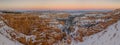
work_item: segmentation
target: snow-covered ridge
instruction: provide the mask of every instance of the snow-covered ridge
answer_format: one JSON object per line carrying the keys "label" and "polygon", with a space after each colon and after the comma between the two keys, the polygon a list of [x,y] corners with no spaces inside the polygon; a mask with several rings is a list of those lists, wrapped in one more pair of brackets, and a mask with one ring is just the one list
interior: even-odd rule
{"label": "snow-covered ridge", "polygon": [[95,34],[88,37],[84,37],[84,42],[78,42],[72,41],[72,44],[70,45],[120,45],[119,41],[120,43],[120,27],[119,29],[120,25],[120,21],[118,21],[118,22],[108,27],[108,28],[101,32]]}
{"label": "snow-covered ridge", "polygon": [[[20,40],[17,40],[17,38],[25,37],[26,41],[29,41],[31,38],[34,42],[35,36],[33,35],[28,36],[21,33],[17,32],[12,28],[8,26],[2,21],[0,21],[0,27],[1,25],[0,30],[0,45],[24,45],[18,41]],[[13,35],[15,36],[12,36]]]}
{"label": "snow-covered ridge", "polygon": [[20,43],[16,40],[12,40],[12,38],[9,33],[13,34],[15,34],[11,32],[14,30],[3,23],[5,22],[1,21],[0,22],[0,27],[1,25],[0,30],[0,45],[24,45]]}
{"label": "snow-covered ridge", "polygon": [[13,41],[0,34],[0,45],[22,45],[22,44],[16,41]]}

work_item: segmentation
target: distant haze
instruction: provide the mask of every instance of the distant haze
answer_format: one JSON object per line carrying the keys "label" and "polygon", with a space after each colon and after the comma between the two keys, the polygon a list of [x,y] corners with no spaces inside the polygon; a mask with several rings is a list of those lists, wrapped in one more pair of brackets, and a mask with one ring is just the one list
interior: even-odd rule
{"label": "distant haze", "polygon": [[113,9],[120,8],[120,0],[0,0],[0,9],[28,9],[33,10],[42,9],[46,9],[61,10],[68,10],[72,9],[76,10],[85,9],[89,9],[87,10],[92,9]]}

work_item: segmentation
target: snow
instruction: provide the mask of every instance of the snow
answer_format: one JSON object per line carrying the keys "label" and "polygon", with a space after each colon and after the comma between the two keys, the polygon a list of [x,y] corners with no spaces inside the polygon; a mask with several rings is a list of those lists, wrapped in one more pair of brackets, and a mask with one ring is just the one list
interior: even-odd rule
{"label": "snow", "polygon": [[76,42],[73,40],[71,45],[120,45],[120,27],[119,29],[120,25],[120,21],[118,21],[118,22],[110,26],[106,29],[103,31],[88,37],[84,37],[84,42]]}
{"label": "snow", "polygon": [[22,45],[22,44],[16,41],[13,41],[0,34],[0,45]]}
{"label": "snow", "polygon": [[72,35],[76,34],[76,33],[78,30],[79,29],[78,26],[74,26],[75,30],[74,32],[70,33],[70,35]]}
{"label": "snow", "polygon": [[0,34],[1,34],[9,38],[11,38],[11,36],[7,33],[11,31],[12,31],[8,26],[4,26],[0,28]]}
{"label": "snow", "polygon": [[120,14],[120,11],[119,11],[115,13],[115,15]]}
{"label": "snow", "polygon": [[47,15],[41,15],[38,17],[42,18],[40,17],[45,18],[49,18],[49,16]]}
{"label": "snow", "polygon": [[60,29],[63,29],[63,25],[61,24],[60,24],[56,26]]}
{"label": "snow", "polygon": [[[9,32],[10,34],[13,30],[13,29],[6,25],[5,25],[3,21],[0,21],[0,27],[1,25],[0,30],[0,45],[24,45],[15,40],[12,40],[10,35]],[[10,39],[11,39],[11,40],[10,41]]]}
{"label": "snow", "polygon": [[105,22],[105,20],[103,19],[99,19],[95,20],[95,22]]}
{"label": "snow", "polygon": [[29,35],[31,36],[26,36],[26,40],[29,41],[31,40],[29,39],[32,39],[34,43],[35,41],[36,36],[34,35]]}

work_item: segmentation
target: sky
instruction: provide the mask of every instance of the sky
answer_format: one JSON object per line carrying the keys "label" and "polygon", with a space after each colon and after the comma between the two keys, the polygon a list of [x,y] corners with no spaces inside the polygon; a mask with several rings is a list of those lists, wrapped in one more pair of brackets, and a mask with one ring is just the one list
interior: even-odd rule
{"label": "sky", "polygon": [[113,9],[120,8],[120,0],[0,0],[0,9],[30,9],[32,10],[36,9],[34,10],[41,9],[46,9],[61,10],[68,10],[72,9],[73,10],[88,9]]}

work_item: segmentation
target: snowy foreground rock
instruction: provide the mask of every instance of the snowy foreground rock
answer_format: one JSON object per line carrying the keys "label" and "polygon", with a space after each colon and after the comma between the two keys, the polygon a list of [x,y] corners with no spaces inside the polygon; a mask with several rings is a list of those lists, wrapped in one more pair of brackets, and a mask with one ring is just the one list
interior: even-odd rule
{"label": "snowy foreground rock", "polygon": [[0,26],[0,45],[24,45],[15,40],[10,39],[11,37],[8,32],[12,31],[12,28],[11,28],[6,25],[5,25],[3,21],[0,21],[1,26],[0,24],[1,28]]}
{"label": "snowy foreground rock", "polygon": [[23,44],[16,42],[18,41],[13,41],[4,36],[0,34],[0,45],[21,45]]}
{"label": "snowy foreground rock", "polygon": [[118,21],[118,22],[110,26],[106,29],[103,31],[96,34],[92,35],[88,37],[85,37],[84,40],[86,41],[82,42],[78,42],[72,41],[72,44],[70,45],[120,45],[120,27],[119,29],[120,25],[120,21]]}

